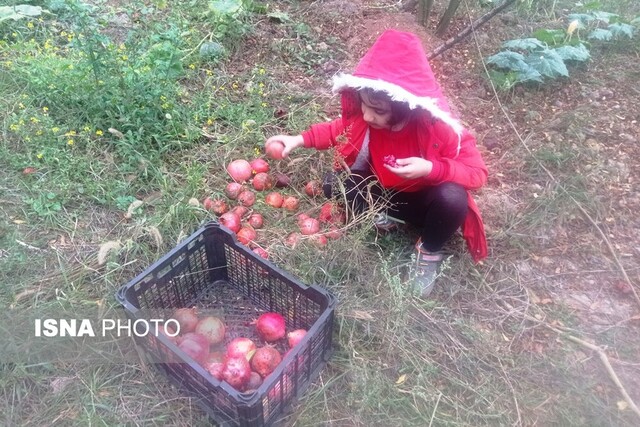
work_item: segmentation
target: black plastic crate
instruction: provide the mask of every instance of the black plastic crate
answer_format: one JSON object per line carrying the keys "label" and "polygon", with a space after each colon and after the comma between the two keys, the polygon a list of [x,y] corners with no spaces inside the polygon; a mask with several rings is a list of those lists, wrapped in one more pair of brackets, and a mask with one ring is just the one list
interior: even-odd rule
{"label": "black plastic crate", "polygon": [[[118,291],[117,298],[124,308],[127,316],[130,320],[164,318],[176,308],[197,306],[200,311],[221,316],[227,326],[225,344],[237,336],[255,337],[255,329],[248,321],[267,311],[278,312],[285,317],[287,330],[302,328],[308,330],[303,340],[284,356],[278,368],[268,376],[256,391],[245,393],[238,391],[225,382],[216,379],[163,335],[135,336],[136,341],[150,361],[178,387],[192,397],[218,424],[232,426],[272,426],[290,409],[293,402],[300,397],[326,364],[332,353],[332,339],[335,299],[329,292],[315,285],[306,285],[236,241],[235,234],[214,221],[203,227]],[[281,353],[285,353],[284,343],[279,343]]]}

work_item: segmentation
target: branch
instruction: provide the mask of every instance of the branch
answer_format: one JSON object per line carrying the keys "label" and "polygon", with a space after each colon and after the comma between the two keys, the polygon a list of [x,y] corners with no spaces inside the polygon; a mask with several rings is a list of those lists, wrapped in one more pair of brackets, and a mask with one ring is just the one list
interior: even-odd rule
{"label": "branch", "polygon": [[474,21],[468,26],[456,35],[448,40],[443,44],[434,49],[432,52],[427,55],[428,59],[431,60],[461,41],[475,30],[483,25],[496,15],[517,1],[515,0],[505,0],[503,3],[491,10]]}
{"label": "branch", "polygon": [[[533,322],[545,327],[550,330],[556,333],[561,337],[578,344],[597,353],[607,372],[610,378],[633,412],[640,418],[640,410],[628,393],[612,366],[606,353],[600,346],[590,343],[549,324],[548,322],[540,320],[530,315],[522,313],[522,315],[525,319]],[[509,304],[505,302],[505,305],[513,312],[514,308]]]}

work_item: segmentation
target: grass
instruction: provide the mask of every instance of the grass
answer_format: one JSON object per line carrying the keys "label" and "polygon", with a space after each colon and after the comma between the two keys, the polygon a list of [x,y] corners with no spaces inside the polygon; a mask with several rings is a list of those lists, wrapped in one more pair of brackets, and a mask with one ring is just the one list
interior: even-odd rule
{"label": "grass", "polygon": [[[92,6],[72,0],[35,2],[52,13],[0,23],[0,302],[8,308],[0,326],[28,335],[32,324],[25,320],[51,313],[72,317],[78,314],[116,316],[115,291],[214,216],[188,200],[220,195],[228,179],[223,167],[233,158],[256,158],[266,137],[279,132],[297,132],[326,117],[327,98],[302,91],[299,81],[309,80],[319,88],[326,84],[321,65],[327,60],[339,62],[347,57],[337,36],[318,33],[301,3],[276,1],[276,7],[242,0],[234,13],[224,13],[199,0],[171,5],[134,2],[121,7],[128,17],[126,28],[113,24],[114,6],[103,2]],[[559,339],[541,325],[525,320],[525,315],[560,324],[613,348],[619,357],[631,361],[638,348],[631,329],[612,329],[599,335],[585,329],[579,314],[563,306],[554,292],[566,283],[555,280],[553,268],[564,267],[562,242],[575,245],[591,260],[603,257],[603,247],[592,245],[591,230],[567,195],[574,197],[598,222],[608,218],[599,187],[606,162],[594,158],[593,148],[570,141],[533,139],[531,153],[516,145],[505,154],[497,170],[513,179],[512,189],[491,185],[479,193],[494,252],[490,263],[473,265],[459,238],[450,244],[454,256],[432,300],[411,298],[406,283],[413,239],[410,234],[376,235],[366,215],[351,223],[346,236],[321,250],[305,242],[293,251],[281,241],[295,226],[293,216],[269,213],[261,242],[275,263],[301,279],[330,289],[338,298],[334,357],[284,423],[290,425],[408,426],[555,425],[633,425],[630,413],[617,410],[618,393],[583,349]],[[0,363],[0,425],[207,425],[207,419],[198,407],[132,352],[98,358],[96,363],[63,357],[45,358],[35,350],[27,362],[4,355]],[[302,185],[331,167],[331,153],[299,152],[294,161],[271,164],[294,177],[291,192],[301,196],[303,210],[317,214],[320,202],[302,195]],[[564,116],[571,135],[576,136],[590,119],[580,110]],[[216,41],[225,47],[220,56],[199,56],[201,44]],[[557,12],[563,2],[549,1],[539,16],[530,9],[522,12],[542,19]],[[518,96],[511,94],[510,103],[520,108]],[[98,253],[113,245],[101,261]],[[551,181],[541,166],[558,178]],[[553,259],[551,268],[540,260]]]}

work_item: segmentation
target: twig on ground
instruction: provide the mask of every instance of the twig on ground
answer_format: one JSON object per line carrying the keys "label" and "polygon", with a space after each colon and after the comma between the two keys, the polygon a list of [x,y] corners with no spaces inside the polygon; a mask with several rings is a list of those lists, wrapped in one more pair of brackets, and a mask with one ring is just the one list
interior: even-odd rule
{"label": "twig on ground", "polygon": [[[596,352],[604,366],[611,380],[616,386],[626,402],[636,415],[640,418],[640,410],[635,403],[629,394],[614,370],[605,351],[599,346],[588,342],[566,332],[561,329],[546,322],[526,314],[521,314],[525,319],[531,321],[556,333],[561,337]],[[515,309],[506,302],[504,303],[512,313]]]}
{"label": "twig on ground", "polygon": [[44,249],[42,249],[31,245],[16,239],[16,243],[31,250],[42,252],[47,251]]}

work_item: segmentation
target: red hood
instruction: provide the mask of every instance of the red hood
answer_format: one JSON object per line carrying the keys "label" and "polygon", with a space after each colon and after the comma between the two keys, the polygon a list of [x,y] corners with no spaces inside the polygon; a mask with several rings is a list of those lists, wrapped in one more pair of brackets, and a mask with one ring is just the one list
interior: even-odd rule
{"label": "red hood", "polygon": [[339,74],[333,78],[333,89],[335,93],[350,89],[358,90],[364,88],[369,88],[386,92],[392,100],[407,102],[412,109],[420,108],[429,111],[434,118],[441,120],[452,128],[458,134],[462,133],[462,125],[451,115],[449,107],[435,78],[419,38],[411,33],[394,30],[386,30],[376,41],[361,60],[352,74]]}

